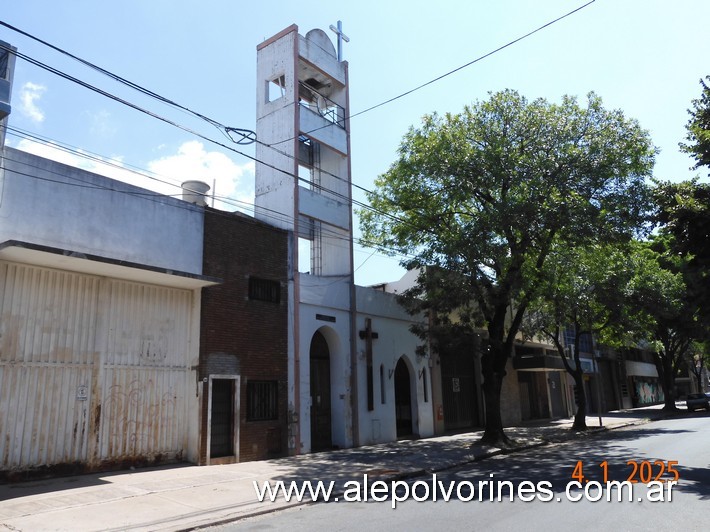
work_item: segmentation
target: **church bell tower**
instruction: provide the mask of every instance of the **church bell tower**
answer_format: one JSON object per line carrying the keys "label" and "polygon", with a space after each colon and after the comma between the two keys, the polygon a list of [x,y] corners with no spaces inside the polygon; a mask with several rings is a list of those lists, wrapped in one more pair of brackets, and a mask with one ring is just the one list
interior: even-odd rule
{"label": "church bell tower", "polygon": [[[255,218],[292,232],[293,238],[291,254],[292,282],[290,288],[293,310],[293,340],[289,355],[289,409],[295,420],[289,424],[289,443],[295,453],[334,446],[351,447],[357,440],[357,400],[355,342],[355,294],[353,274],[353,239],[349,128],[348,63],[342,60],[342,41],[347,39],[339,25],[331,28],[338,37],[338,52],[325,31],[315,29],[302,36],[294,24],[257,46],[257,133],[255,183]],[[313,346],[319,343],[322,347],[315,355]]]}

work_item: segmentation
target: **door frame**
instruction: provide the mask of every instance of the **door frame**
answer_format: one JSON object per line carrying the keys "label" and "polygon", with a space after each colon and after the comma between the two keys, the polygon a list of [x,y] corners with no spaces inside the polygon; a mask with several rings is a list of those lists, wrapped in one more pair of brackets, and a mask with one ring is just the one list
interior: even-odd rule
{"label": "door frame", "polygon": [[[333,448],[333,382],[332,373],[333,369],[332,365],[333,359],[331,346],[326,335],[323,328],[319,328],[311,336],[309,352],[309,385],[310,407],[309,411],[310,423],[310,452],[317,452]],[[322,448],[318,447],[316,450],[314,444],[315,438],[314,426],[318,426],[315,422],[314,412],[316,408],[314,403],[313,388],[314,376],[313,374],[314,360],[326,361],[328,369],[327,374],[327,380],[328,388],[327,392],[328,410],[328,445]],[[327,357],[314,357],[312,348],[313,340],[319,333],[327,348]],[[319,378],[319,383],[322,383]]]}
{"label": "door frame", "polygon": [[[241,413],[240,410],[240,375],[230,375],[214,374],[209,376],[207,403],[207,427],[206,450],[206,465],[237,463],[239,462],[239,456],[240,440],[239,442]],[[234,455],[212,458],[210,454],[211,442],[212,393],[213,385],[213,380],[233,380],[233,404],[234,418],[233,427]]]}
{"label": "door frame", "polygon": [[[418,406],[417,381],[415,377],[415,372],[406,356],[402,354],[395,364],[393,375],[394,377],[394,392],[395,418],[395,435],[397,439],[419,438]],[[401,363],[407,374],[409,414],[410,433],[406,434],[400,435],[398,429],[399,419],[398,415],[397,392],[397,369]],[[402,397],[401,390],[399,396]]]}

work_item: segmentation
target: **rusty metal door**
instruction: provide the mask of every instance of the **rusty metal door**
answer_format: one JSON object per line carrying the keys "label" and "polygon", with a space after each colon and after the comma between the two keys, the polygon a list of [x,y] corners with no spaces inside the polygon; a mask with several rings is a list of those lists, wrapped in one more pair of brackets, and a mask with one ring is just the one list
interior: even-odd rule
{"label": "rusty metal door", "polygon": [[188,354],[192,294],[186,290],[134,283],[51,269],[0,261],[0,470],[19,470],[42,466],[73,465],[98,465],[102,462],[135,459],[180,458],[187,446],[187,403],[190,372]]}
{"label": "rusty metal door", "polygon": [[191,296],[190,291],[116,280],[109,281],[109,302],[107,312],[107,340],[101,378],[102,388],[100,412],[101,430],[98,449],[98,460],[127,460],[143,457],[179,458],[187,446],[187,403],[189,376],[188,355]]}
{"label": "rusty metal door", "polygon": [[90,425],[90,394],[96,366],[95,337],[99,279],[94,277],[0,261],[0,470],[21,469],[50,464],[73,464],[87,460]]}

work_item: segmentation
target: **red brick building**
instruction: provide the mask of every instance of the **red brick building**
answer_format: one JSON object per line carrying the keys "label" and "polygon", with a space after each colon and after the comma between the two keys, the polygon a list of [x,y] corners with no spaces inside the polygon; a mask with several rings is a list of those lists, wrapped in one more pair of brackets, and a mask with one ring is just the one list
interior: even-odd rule
{"label": "red brick building", "polygon": [[211,464],[264,459],[287,454],[287,404],[288,249],[289,233],[240,213],[230,213],[205,207],[203,274],[222,279],[222,284],[203,290],[201,306],[199,388],[201,392],[200,411],[200,464]]}

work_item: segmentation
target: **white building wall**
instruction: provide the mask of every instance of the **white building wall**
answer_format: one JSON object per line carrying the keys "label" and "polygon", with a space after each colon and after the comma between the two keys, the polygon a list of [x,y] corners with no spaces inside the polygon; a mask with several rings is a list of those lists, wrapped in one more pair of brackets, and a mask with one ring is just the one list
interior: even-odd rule
{"label": "white building wall", "polygon": [[301,452],[311,452],[311,422],[310,409],[312,401],[310,394],[310,349],[311,341],[317,330],[325,336],[330,352],[330,396],[332,427],[331,435],[333,445],[342,448],[348,448],[354,446],[353,421],[351,403],[351,364],[349,295],[350,285],[347,280],[337,277],[335,279],[299,274],[300,285],[299,324],[299,359],[300,379],[299,383],[301,412],[300,416]]}
{"label": "white building wall", "polygon": [[198,394],[195,371],[199,358],[199,321],[200,287],[212,283],[198,277],[202,270],[203,210],[194,205],[9,148],[4,148],[4,167],[0,179],[0,468],[7,470],[71,463],[95,468],[106,462],[182,459],[196,461],[198,440]]}
{"label": "white building wall", "polygon": [[203,214],[200,208],[173,198],[154,194],[146,190],[11,148],[4,147],[5,170],[0,176],[0,243],[9,240],[16,240],[188,273],[200,274],[202,270]]}
{"label": "white building wall", "polygon": [[[301,418],[302,452],[311,452],[311,424],[310,409],[313,399],[310,395],[310,345],[314,334],[319,331],[325,336],[330,354],[330,378],[331,434],[333,446],[341,448],[348,448],[354,446],[350,380],[351,376],[349,335],[349,312],[308,305],[300,305],[300,366]],[[315,315],[324,313],[335,318],[335,322],[320,321]]]}
{"label": "white building wall", "polygon": [[[295,108],[298,104],[297,79],[293,50],[298,32],[287,32],[278,39],[266,41],[257,47],[259,60],[257,62],[257,129],[259,141],[256,146],[255,217],[272,225],[288,230],[293,230],[296,223],[295,216],[297,161],[295,160],[294,139],[297,135],[295,114]],[[283,97],[269,100],[269,82],[284,75],[285,83]]]}
{"label": "white building wall", "polygon": [[417,349],[423,342],[408,329],[415,320],[397,303],[395,295],[363,287],[357,287],[357,330],[365,330],[365,320],[370,317],[372,330],[377,333],[378,338],[372,340],[372,358],[374,410],[368,411],[366,353],[366,340],[358,336],[357,345],[358,375],[358,403],[360,444],[365,445],[396,440],[395,388],[394,373],[399,358],[404,357],[410,372],[410,383],[412,402],[412,417],[414,434],[420,437],[434,436],[434,413],[432,387],[432,367],[429,356],[417,356]]}

